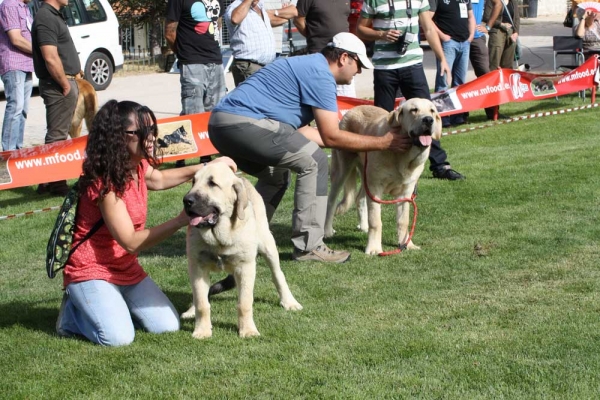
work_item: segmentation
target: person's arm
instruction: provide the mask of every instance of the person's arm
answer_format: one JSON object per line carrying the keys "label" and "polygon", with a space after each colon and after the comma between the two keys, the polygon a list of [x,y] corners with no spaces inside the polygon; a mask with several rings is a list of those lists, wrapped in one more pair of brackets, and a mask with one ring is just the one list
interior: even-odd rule
{"label": "person's arm", "polygon": [[468,42],[472,42],[473,41],[476,27],[476,23],[473,11],[471,8],[468,12],[468,17],[469,35]]}
{"label": "person's arm", "polygon": [[165,38],[169,47],[172,51],[176,53],[176,45],[177,29],[178,23],[177,21],[167,20],[165,26]]}
{"label": "person's arm", "polygon": [[419,12],[419,22],[422,28],[429,45],[440,62],[440,76],[447,74],[446,76],[451,76],[451,71],[446,61],[441,43],[438,35],[434,27],[435,25],[431,18],[431,13],[426,11],[427,12]]}
{"label": "person's arm", "polygon": [[[338,113],[313,107],[313,111],[322,145],[325,147],[351,151],[373,151],[388,150],[396,152],[405,152],[412,146],[411,139],[406,135],[400,135],[389,132],[382,136],[368,136],[360,135],[339,129]],[[302,130],[301,133],[306,135]]]}
{"label": "person's arm", "polygon": [[[172,188],[188,181],[194,177],[195,173],[205,166],[202,164],[198,164],[180,168],[176,168],[164,170],[158,170],[149,165],[145,175],[146,183],[149,190],[164,190]],[[237,170],[237,166],[231,158],[227,157],[218,157],[209,163],[226,163],[235,173]]]}
{"label": "person's arm", "polygon": [[67,96],[71,89],[70,83],[67,79],[65,74],[63,65],[59,55],[57,47],[52,45],[41,45],[40,49],[48,71],[50,74],[52,79],[62,87],[64,96]]}
{"label": "person's arm", "polygon": [[117,197],[115,193],[111,191],[102,199],[98,203],[104,222],[112,236],[117,242],[122,247],[129,253],[134,254],[151,247],[159,243],[172,235],[181,228],[189,224],[189,219],[183,211],[176,217],[169,220],[155,227],[136,231],[124,201]]}
{"label": "person's arm", "polygon": [[231,13],[231,23],[235,25],[239,25],[247,16],[251,8],[259,2],[256,0],[243,0]]}
{"label": "person's arm", "polygon": [[[297,17],[298,14],[296,6],[292,4],[285,4],[281,9],[275,10],[268,10],[267,12],[269,16],[270,22],[272,27],[280,26],[286,23],[291,19]],[[274,15],[276,10],[278,15]]]}
{"label": "person's arm", "polygon": [[434,16],[437,9],[437,4],[436,0],[432,0],[428,2],[430,6],[429,13],[433,23],[433,25],[441,41],[444,42],[451,40],[451,36],[441,31],[433,19]]}
{"label": "person's arm", "polygon": [[493,8],[490,16],[487,22],[487,26],[491,28],[496,28],[500,26],[501,25],[501,21],[497,21],[498,18],[501,14],[503,10],[503,4],[501,0],[487,0],[492,2],[493,6]]}
{"label": "person's arm", "polygon": [[576,37],[583,38],[585,34],[586,26],[587,24],[588,26],[588,19],[593,18],[592,16],[592,12],[588,10],[586,10],[579,23],[577,26],[575,34]]}
{"label": "person's arm", "polygon": [[12,45],[21,51],[27,54],[32,54],[32,46],[30,42],[22,36],[20,29],[12,29],[6,32]]}
{"label": "person's arm", "polygon": [[294,25],[297,29],[300,34],[305,37],[307,36],[306,29],[306,24],[305,17],[303,16],[298,16],[293,19],[293,21]]}
{"label": "person's arm", "polygon": [[394,30],[380,31],[373,29],[372,24],[373,20],[370,18],[365,18],[360,16],[357,23],[357,36],[361,39],[365,41],[372,41],[383,40],[392,42],[397,41],[400,35],[400,31]]}

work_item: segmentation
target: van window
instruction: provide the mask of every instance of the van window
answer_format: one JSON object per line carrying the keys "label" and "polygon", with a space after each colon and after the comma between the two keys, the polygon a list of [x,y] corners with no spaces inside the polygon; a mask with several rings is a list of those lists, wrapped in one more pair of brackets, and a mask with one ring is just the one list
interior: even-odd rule
{"label": "van window", "polygon": [[102,6],[98,0],[83,0],[84,6],[87,12],[88,20],[89,23],[93,23],[97,22],[106,21],[107,17],[105,12]]}
{"label": "van window", "polygon": [[106,13],[98,0],[69,0],[68,5],[62,10],[66,18],[68,26],[75,26],[88,23],[92,23],[106,21]]}

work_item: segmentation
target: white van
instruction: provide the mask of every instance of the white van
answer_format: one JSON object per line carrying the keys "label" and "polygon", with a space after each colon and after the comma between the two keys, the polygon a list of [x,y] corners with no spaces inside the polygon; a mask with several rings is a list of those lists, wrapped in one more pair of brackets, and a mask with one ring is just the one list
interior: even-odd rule
{"label": "white van", "polygon": [[[117,18],[108,0],[69,0],[68,5],[61,9],[69,27],[70,34],[77,50],[85,77],[97,90],[105,90],[110,84],[114,72],[123,66],[124,59],[119,39],[119,26]],[[41,0],[34,0],[28,3],[33,17],[41,4]],[[38,86],[38,80],[34,73],[34,86]],[[3,85],[0,79],[0,91],[4,91]]]}

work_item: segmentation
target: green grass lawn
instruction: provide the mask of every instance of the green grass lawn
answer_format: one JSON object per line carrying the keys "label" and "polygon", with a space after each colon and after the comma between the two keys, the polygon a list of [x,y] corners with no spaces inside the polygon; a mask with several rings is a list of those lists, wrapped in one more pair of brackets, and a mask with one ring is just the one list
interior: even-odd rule
{"label": "green grass lawn", "polygon": [[[192,339],[193,321],[183,321],[180,333],[153,335],[138,331],[131,347],[105,349],[82,340],[57,338],[54,329],[61,297],[61,279],[48,280],[44,269],[45,246],[57,212],[0,221],[0,398],[73,398],[96,399],[129,398],[341,398],[364,399],[395,398],[597,398],[600,391],[600,280],[598,240],[600,236],[599,111],[595,109],[511,123],[442,138],[453,167],[468,177],[464,182],[435,181],[427,169],[419,182],[419,217],[413,241],[422,249],[389,257],[365,256],[366,235],[356,231],[355,210],[335,219],[336,236],[327,243],[334,248],[352,250],[352,261],[341,266],[291,262],[290,225],[293,187],[289,190],[272,223],[286,277],[292,291],[305,310],[288,313],[281,308],[265,262],[260,260],[255,290],[254,316],[261,338],[242,340],[236,336],[236,293],[228,292],[212,299],[213,338],[201,341]],[[191,303],[191,293],[185,256],[185,234],[183,230],[164,243],[140,255],[141,263],[182,313]],[[0,192],[1,216],[60,204],[60,198],[35,195],[34,186]],[[149,196],[149,227],[178,214],[188,185]],[[531,103],[514,103],[502,107],[502,113],[512,116],[587,104],[574,97]],[[383,206],[384,249],[395,248],[394,206]],[[484,112],[474,112],[470,118],[476,124],[484,121]]]}

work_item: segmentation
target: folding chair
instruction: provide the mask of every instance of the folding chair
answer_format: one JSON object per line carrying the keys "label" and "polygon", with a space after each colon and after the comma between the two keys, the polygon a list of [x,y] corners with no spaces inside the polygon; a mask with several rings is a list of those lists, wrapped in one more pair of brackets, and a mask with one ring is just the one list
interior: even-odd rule
{"label": "folding chair", "polygon": [[[556,73],[560,67],[574,69],[581,65],[585,60],[585,56],[583,50],[583,42],[582,38],[578,38],[571,36],[553,36],[554,69]],[[568,55],[574,57],[577,65],[563,65],[557,66],[557,55]]]}
{"label": "folding chair", "polygon": [[[584,63],[585,57],[583,47],[583,39],[571,36],[553,36],[554,71],[557,73],[559,68],[575,69]],[[572,57],[571,62],[575,61],[576,65],[571,64],[567,65],[557,65],[557,56],[564,56],[566,55]],[[581,92],[582,99],[585,99],[585,90]]]}

